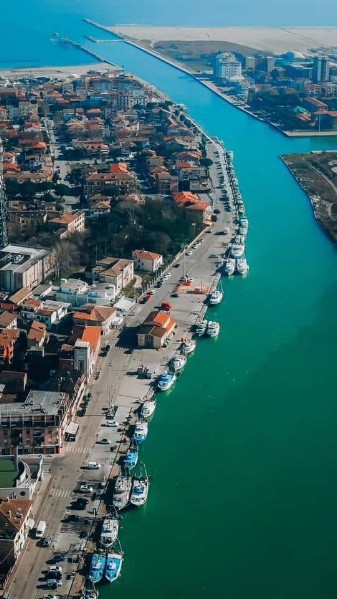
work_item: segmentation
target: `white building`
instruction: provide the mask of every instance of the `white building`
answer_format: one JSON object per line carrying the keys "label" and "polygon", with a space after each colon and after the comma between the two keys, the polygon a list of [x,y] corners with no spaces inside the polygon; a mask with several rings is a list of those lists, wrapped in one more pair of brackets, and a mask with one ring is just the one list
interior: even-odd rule
{"label": "white building", "polygon": [[150,252],[145,250],[134,250],[132,254],[133,258],[135,261],[135,269],[148,272],[156,272],[163,264],[163,256],[154,252]]}
{"label": "white building", "polygon": [[114,284],[103,284],[97,283],[90,286],[85,282],[79,279],[62,279],[60,288],[56,295],[57,300],[71,303],[75,308],[85,304],[98,304],[104,306],[110,306],[114,303],[116,294],[116,289]]}
{"label": "white building", "polygon": [[31,289],[37,286],[53,272],[53,265],[50,256],[49,250],[39,248],[19,246],[11,244],[0,250],[0,287],[6,291],[10,292],[14,292],[24,287]]}
{"label": "white building", "polygon": [[242,77],[242,68],[241,64],[232,53],[225,52],[223,53],[219,53],[215,56],[214,63],[214,67],[213,74],[216,79],[226,80],[235,79]]}

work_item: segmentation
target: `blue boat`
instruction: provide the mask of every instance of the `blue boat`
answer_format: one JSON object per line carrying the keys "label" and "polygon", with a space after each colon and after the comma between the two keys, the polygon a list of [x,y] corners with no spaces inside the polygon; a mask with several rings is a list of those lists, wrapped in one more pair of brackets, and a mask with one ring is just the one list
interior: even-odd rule
{"label": "blue boat", "polygon": [[130,470],[136,466],[138,461],[139,455],[138,450],[132,447],[130,447],[126,454],[124,458],[124,466]]}
{"label": "blue boat", "polygon": [[94,553],[92,557],[92,559],[90,568],[89,577],[88,577],[91,581],[91,582],[95,583],[99,582],[102,578],[103,576],[106,563],[106,559],[105,555],[101,554]]}
{"label": "blue boat", "polygon": [[106,567],[105,574],[106,579],[110,582],[113,582],[120,576],[122,567],[123,559],[123,555],[121,551],[119,552],[107,553]]}
{"label": "blue boat", "polygon": [[175,382],[177,377],[175,373],[171,372],[164,372],[159,378],[157,384],[157,389],[163,391],[165,391],[169,389],[173,386]]}
{"label": "blue boat", "polygon": [[148,434],[148,423],[144,421],[138,421],[136,424],[134,433],[133,437],[133,441],[138,444],[139,444],[143,443],[146,439]]}

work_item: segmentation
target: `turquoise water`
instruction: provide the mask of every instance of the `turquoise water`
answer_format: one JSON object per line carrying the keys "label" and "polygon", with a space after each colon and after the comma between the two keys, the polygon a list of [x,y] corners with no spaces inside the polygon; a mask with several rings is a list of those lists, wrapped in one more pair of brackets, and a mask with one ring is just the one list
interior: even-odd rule
{"label": "turquoise water", "polygon": [[[235,152],[235,163],[250,222],[247,254],[251,269],[248,278],[225,282],[226,301],[213,311],[221,321],[221,336],[216,340],[202,340],[172,393],[161,397],[142,456],[153,479],[147,507],[124,515],[121,536],[125,559],[122,578],[114,585],[103,587],[100,599],[140,597],[148,599],[189,598],[266,599],[333,599],[336,595],[337,496],[336,471],[337,452],[335,362],[337,335],[336,299],[337,295],[336,251],[313,218],[309,202],[278,158],[284,152],[336,148],[336,140],[287,140],[276,131],[234,109],[192,79],[122,43],[99,48],[114,61],[161,88],[176,101],[184,103],[196,119]],[[45,22],[45,16],[34,23],[38,29],[34,43],[46,44],[47,32],[74,27],[74,20],[81,12],[100,20],[104,2],[96,2],[97,16],[90,2],[72,2],[74,17]],[[130,20],[129,7],[134,7],[134,21],[138,20],[136,3],[130,2],[127,7],[116,6],[116,20]],[[73,50],[53,49],[55,64],[73,59]],[[192,16],[201,21],[217,4],[210,2]],[[153,4],[142,3],[143,20],[155,22],[156,14],[148,11]],[[42,4],[42,12],[66,4],[54,1]],[[186,19],[188,2],[181,4],[181,23]],[[236,9],[231,3],[227,13],[229,19]],[[84,27],[81,23],[76,31],[78,40]],[[172,19],[178,16],[171,2]],[[298,2],[292,14],[302,6]],[[77,61],[84,61],[77,53]]]}
{"label": "turquoise water", "polygon": [[269,127],[244,115],[183,74],[123,44],[116,44],[108,53],[112,59],[158,86],[176,101],[184,103],[197,120],[235,152],[235,162],[250,221],[248,256],[251,267],[249,278],[225,282],[226,300],[216,311],[223,328],[218,340],[202,341],[175,389],[167,398],[161,398],[143,454],[148,469],[154,476],[149,502],[142,512],[127,514],[123,524],[122,541],[126,554],[123,576],[114,589],[102,590],[103,599],[113,595],[124,599],[134,593],[151,598],[227,597],[231,599],[313,599],[334,597],[336,593],[335,552],[337,538],[336,497],[336,407],[334,369],[337,334],[336,300],[337,282],[335,249],[315,222],[308,200],[278,158],[284,152],[336,148],[335,140],[288,140]]}

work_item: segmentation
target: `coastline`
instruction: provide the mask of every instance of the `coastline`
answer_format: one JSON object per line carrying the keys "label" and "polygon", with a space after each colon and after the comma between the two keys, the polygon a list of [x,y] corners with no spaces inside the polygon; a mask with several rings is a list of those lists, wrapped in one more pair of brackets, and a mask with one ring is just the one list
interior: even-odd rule
{"label": "coastline", "polygon": [[336,45],[337,28],[324,27],[287,27],[283,28],[263,27],[173,27],[147,26],[128,24],[123,24],[105,27],[111,33],[129,37],[139,41],[146,41],[152,46],[155,42],[172,41],[224,41],[252,47],[260,51],[266,51],[274,53],[282,53],[291,50],[303,51],[313,46]]}
{"label": "coastline", "polygon": [[0,75],[3,77],[12,78],[21,77],[26,75],[43,76],[56,77],[64,79],[68,78],[73,75],[78,76],[85,74],[89,71],[97,71],[102,73],[106,71],[116,70],[110,64],[97,62],[98,63],[92,63],[73,66],[48,66],[27,68],[23,67],[10,69],[6,68],[0,68]]}
{"label": "coastline", "polygon": [[[335,194],[334,189],[330,188],[328,179],[325,175],[312,165],[309,158],[314,156],[311,154],[295,154],[296,160],[306,159],[305,179],[302,171],[301,173],[301,163],[294,164],[294,159],[292,154],[286,154],[279,157],[298,185],[305,193],[311,205],[314,217],[320,225],[333,244],[337,245],[337,232],[334,225],[333,207],[337,205],[333,201]],[[311,175],[314,174],[316,178],[314,182]],[[330,185],[334,188],[334,184],[330,181]],[[329,157],[334,158],[331,156],[332,150]]]}

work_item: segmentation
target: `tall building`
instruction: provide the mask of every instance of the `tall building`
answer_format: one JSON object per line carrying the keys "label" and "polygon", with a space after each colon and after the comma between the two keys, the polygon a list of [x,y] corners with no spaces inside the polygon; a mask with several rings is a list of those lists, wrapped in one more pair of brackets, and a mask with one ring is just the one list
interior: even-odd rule
{"label": "tall building", "polygon": [[314,58],[313,65],[313,81],[316,83],[329,81],[330,77],[330,63],[329,58],[325,56],[319,55]]}
{"label": "tall building", "polygon": [[240,78],[242,75],[242,69],[241,64],[232,53],[225,52],[223,53],[219,53],[215,55],[214,64],[213,74],[216,79],[229,80],[233,78]]}
{"label": "tall building", "polygon": [[273,56],[266,56],[265,59],[265,72],[268,74],[270,74],[273,70],[275,67],[275,57]]}
{"label": "tall building", "polygon": [[249,56],[245,57],[245,68],[246,70],[255,71],[256,65],[256,58],[253,56]]}
{"label": "tall building", "polygon": [[1,137],[0,140],[0,249],[6,246],[8,242],[7,233],[7,226],[6,205],[6,201],[5,188],[3,176],[3,147]]}

